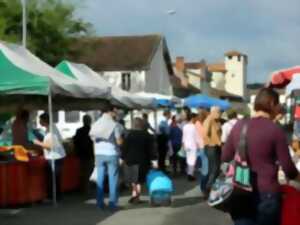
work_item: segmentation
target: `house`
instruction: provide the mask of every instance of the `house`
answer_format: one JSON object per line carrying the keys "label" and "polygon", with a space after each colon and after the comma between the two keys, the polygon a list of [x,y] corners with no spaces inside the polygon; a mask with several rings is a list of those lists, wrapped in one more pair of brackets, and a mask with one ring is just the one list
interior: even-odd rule
{"label": "house", "polygon": [[237,96],[245,99],[247,96],[247,90],[246,86],[247,80],[247,69],[248,59],[247,55],[241,53],[237,51],[230,51],[225,53],[224,58],[224,62],[212,64],[207,64],[204,59],[199,62],[185,62],[184,57],[177,57],[175,64],[173,64],[174,71],[176,76],[181,80],[183,85],[185,84],[189,84],[196,88],[200,91],[204,93],[209,93],[209,89],[218,89],[216,90],[224,91],[228,94],[233,96]]}
{"label": "house", "polygon": [[83,38],[75,40],[71,49],[70,60],[76,62],[86,64],[96,71],[108,81],[112,84],[133,93],[140,92],[148,92],[169,95],[173,95],[173,90],[171,84],[173,74],[173,70],[170,56],[165,38],[160,35],[146,35],[142,36],[119,36],[107,37]]}

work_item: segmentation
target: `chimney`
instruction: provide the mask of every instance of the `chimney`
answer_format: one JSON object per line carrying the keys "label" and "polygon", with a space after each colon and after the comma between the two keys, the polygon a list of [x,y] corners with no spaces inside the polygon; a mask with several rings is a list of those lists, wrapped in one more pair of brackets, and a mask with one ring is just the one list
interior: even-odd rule
{"label": "chimney", "polygon": [[184,57],[176,57],[176,69],[178,72],[182,72],[183,74],[185,67]]}

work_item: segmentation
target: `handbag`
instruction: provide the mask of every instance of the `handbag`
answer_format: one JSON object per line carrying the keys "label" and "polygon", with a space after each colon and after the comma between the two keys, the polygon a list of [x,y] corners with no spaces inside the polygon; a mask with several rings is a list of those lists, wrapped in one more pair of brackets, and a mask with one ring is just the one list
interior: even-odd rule
{"label": "handbag", "polygon": [[236,199],[244,199],[251,196],[253,189],[251,183],[251,170],[248,163],[247,154],[247,143],[246,138],[248,126],[247,122],[243,125],[238,146],[236,150],[234,159],[229,165],[226,172],[221,172],[221,173],[214,183],[208,197],[208,205],[212,207],[225,212],[229,212]]}

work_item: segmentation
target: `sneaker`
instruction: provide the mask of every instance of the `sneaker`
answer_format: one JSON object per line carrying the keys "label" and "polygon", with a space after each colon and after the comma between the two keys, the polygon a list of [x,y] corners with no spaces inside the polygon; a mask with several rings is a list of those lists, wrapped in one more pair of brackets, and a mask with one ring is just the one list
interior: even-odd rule
{"label": "sneaker", "polygon": [[196,178],[194,176],[188,175],[188,181],[192,181],[190,182],[195,181],[196,181]]}
{"label": "sneaker", "polygon": [[140,200],[138,196],[134,196],[136,197],[131,197],[128,202],[128,203],[133,204],[139,204],[140,202]]}
{"label": "sneaker", "polygon": [[106,207],[107,206],[103,203],[97,203],[97,207],[102,210],[104,210]]}
{"label": "sneaker", "polygon": [[111,211],[113,213],[124,209],[124,207],[118,206],[109,206],[109,211]]}

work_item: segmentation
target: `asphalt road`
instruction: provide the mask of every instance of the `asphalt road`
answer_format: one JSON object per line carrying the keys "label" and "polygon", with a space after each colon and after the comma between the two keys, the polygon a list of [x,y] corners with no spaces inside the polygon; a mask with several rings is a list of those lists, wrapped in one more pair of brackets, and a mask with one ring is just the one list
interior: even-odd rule
{"label": "asphalt road", "polygon": [[196,183],[189,183],[184,178],[175,179],[175,184],[176,190],[173,199],[173,204],[169,207],[163,207],[153,208],[149,206],[148,198],[146,194],[143,197],[143,203],[133,206],[128,205],[129,193],[123,193],[120,199],[121,210],[114,213],[107,210],[103,211],[95,207],[95,199],[93,195],[88,198],[82,197],[75,193],[65,195],[62,201],[55,207],[48,203],[35,204],[18,209],[0,209],[0,224],[3,225],[100,225],[123,225],[121,224],[130,225],[231,225],[232,223],[228,215],[210,208],[206,205],[205,201],[201,198],[201,194]]}

